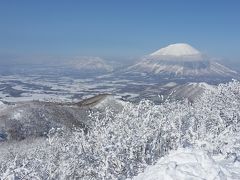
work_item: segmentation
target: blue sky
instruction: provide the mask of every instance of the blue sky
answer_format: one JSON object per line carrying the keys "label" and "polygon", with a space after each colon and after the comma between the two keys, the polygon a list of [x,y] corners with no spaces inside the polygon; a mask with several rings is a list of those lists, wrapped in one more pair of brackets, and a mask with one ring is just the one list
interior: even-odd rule
{"label": "blue sky", "polygon": [[58,0],[0,0],[0,54],[34,54],[74,56],[76,55],[85,56],[120,57],[136,57],[145,55],[162,47],[172,43],[183,42],[188,43],[199,49],[205,53],[215,57],[222,57],[236,60],[240,58],[240,0],[234,0],[158,0]]}

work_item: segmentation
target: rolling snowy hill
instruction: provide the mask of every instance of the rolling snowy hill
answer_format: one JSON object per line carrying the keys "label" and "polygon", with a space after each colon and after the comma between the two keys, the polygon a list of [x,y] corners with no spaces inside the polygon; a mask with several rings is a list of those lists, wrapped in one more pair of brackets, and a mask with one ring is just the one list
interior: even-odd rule
{"label": "rolling snowy hill", "polygon": [[216,90],[216,86],[208,84],[204,82],[197,83],[195,82],[190,82],[188,83],[177,85],[170,89],[168,91],[167,97],[171,99],[178,100],[187,99],[191,102],[195,101],[198,98],[206,91],[214,91]]}
{"label": "rolling snowy hill", "polygon": [[92,128],[93,123],[90,119],[89,115],[93,112],[103,113],[106,108],[112,109],[116,113],[120,111],[123,108],[124,102],[116,99],[110,95],[106,94],[95,96],[76,103],[58,102],[33,101],[29,101],[12,103],[5,104],[0,101],[0,141],[15,140],[21,140],[32,137],[41,137],[45,136],[51,129],[55,128],[64,128],[70,131],[75,128],[79,128],[84,130],[85,132]]}
{"label": "rolling snowy hill", "polygon": [[76,57],[71,60],[70,61],[67,65],[74,69],[78,70],[79,72],[90,73],[108,73],[112,71],[113,71],[113,69],[112,65],[111,65],[103,59],[99,57]]}

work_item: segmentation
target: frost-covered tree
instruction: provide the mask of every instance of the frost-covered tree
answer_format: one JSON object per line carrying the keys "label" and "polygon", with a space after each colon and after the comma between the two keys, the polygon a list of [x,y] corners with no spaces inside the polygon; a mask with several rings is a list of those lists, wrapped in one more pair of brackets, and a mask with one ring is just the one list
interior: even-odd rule
{"label": "frost-covered tree", "polygon": [[142,100],[139,104],[125,103],[124,107],[120,112],[116,112],[111,106],[106,108],[104,112],[93,112],[90,116],[92,123],[91,129],[86,133],[81,129],[76,129],[70,132],[64,129],[53,129],[49,131],[47,139],[41,138],[29,140],[24,140],[17,143],[2,143],[0,149],[1,153],[0,160],[0,176],[4,178],[15,179],[19,178],[26,179],[125,179],[133,176],[143,171],[146,166],[155,163],[157,159],[167,154],[170,150],[182,147],[194,146],[207,149],[211,153],[221,153],[227,157],[232,154],[236,157],[240,155],[240,139],[239,135],[240,129],[240,84],[237,80],[226,84],[222,84],[218,86],[216,90],[209,90],[195,102],[191,105],[187,100],[171,102],[167,101],[160,105],[156,105],[152,102],[147,100]]}

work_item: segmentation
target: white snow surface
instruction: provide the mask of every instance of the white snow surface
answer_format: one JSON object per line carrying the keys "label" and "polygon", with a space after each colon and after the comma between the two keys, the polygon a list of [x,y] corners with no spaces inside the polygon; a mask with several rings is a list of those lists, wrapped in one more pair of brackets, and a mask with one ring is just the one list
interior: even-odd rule
{"label": "white snow surface", "polygon": [[167,47],[162,48],[159,50],[149,55],[151,56],[185,56],[200,55],[201,53],[199,51],[188,44],[184,43],[175,43],[177,44],[172,44],[167,46]]}
{"label": "white snow surface", "polygon": [[154,165],[147,168],[144,172],[133,178],[133,180],[221,180],[240,179],[240,162],[232,160],[226,160],[222,157],[213,157],[207,153],[208,152],[203,150],[197,149],[185,148],[181,148],[175,151],[171,151],[169,155],[163,157]]}

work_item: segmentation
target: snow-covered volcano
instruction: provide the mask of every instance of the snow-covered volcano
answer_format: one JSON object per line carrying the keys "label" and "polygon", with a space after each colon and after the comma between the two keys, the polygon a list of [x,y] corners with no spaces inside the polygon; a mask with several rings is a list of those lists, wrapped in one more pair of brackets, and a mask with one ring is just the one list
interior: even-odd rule
{"label": "snow-covered volcano", "polygon": [[216,62],[211,61],[210,58],[205,55],[193,47],[187,44],[183,43],[179,43],[177,44],[173,44],[156,51],[146,56],[137,63],[128,69],[132,72],[143,72],[156,75],[178,76],[193,77],[197,76],[197,77],[201,76],[212,77],[210,76],[225,77],[235,77],[237,73],[234,71]]}

